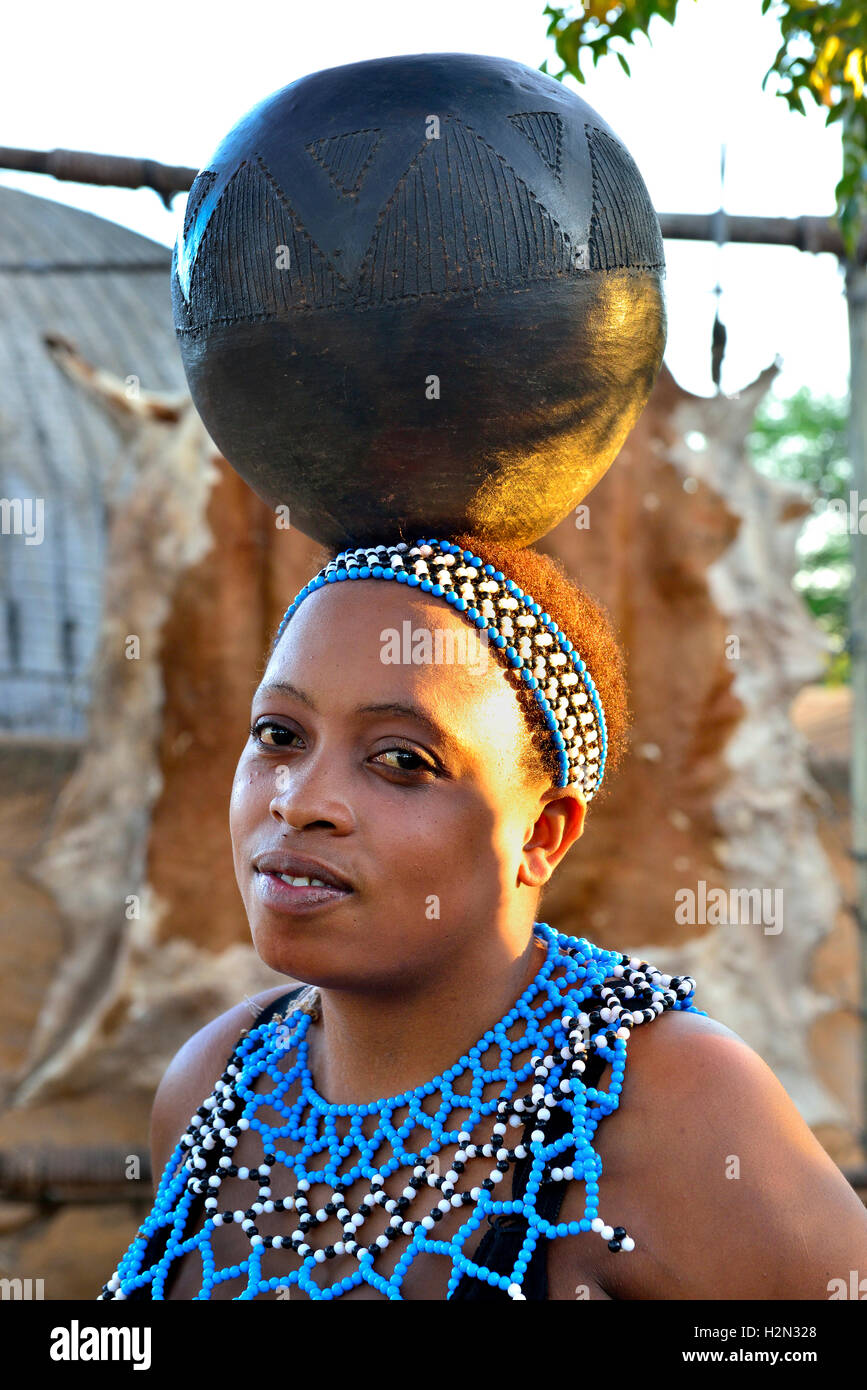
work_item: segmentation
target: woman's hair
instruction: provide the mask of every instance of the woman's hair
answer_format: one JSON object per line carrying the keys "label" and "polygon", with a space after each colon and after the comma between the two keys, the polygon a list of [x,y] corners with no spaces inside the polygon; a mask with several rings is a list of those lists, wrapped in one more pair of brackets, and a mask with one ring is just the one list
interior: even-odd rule
{"label": "woman's hair", "polygon": [[[604,798],[610,786],[609,777],[621,763],[627,747],[630,716],[628,707],[625,662],[610,616],[604,606],[570,578],[561,561],[530,548],[519,547],[466,531],[442,538],[482,556],[539,603],[564,632],[584,660],[596,686],[606,721],[607,749],[603,780],[594,801]],[[514,690],[525,715],[526,737],[520,752],[519,765],[530,778],[545,774],[554,785],[559,781],[559,768],[555,748],[539,705],[531,690],[522,681]],[[346,547],[324,547],[314,563],[319,569]]]}

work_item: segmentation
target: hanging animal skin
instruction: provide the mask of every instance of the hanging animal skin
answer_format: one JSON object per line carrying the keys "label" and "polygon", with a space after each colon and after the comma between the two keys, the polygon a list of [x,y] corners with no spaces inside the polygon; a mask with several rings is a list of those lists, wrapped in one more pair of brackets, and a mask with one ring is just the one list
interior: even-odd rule
{"label": "hanging animal skin", "polygon": [[172,293],[176,331],[192,396],[208,432],[232,465],[270,506],[288,506],[291,525],[321,542],[343,546],[467,530],[526,545],[545,534],[583,499],[613,461],[645,404],[660,366],[665,341],[664,258],[659,223],[636,165],[613,131],[581,98],[547,75],[504,58],[446,53],[388,57],[315,72],[271,95],[239,121],[195,180],[173,258]]}

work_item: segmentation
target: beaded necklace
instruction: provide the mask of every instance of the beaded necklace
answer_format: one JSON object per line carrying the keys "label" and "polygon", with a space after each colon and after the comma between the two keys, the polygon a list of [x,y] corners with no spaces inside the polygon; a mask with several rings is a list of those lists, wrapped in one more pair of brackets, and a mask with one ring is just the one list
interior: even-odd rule
{"label": "beaded necklace", "polygon": [[[296,1285],[313,1299],[333,1299],[365,1281],[389,1299],[400,1300],[405,1273],[422,1252],[436,1252],[451,1259],[447,1298],[465,1274],[501,1288],[514,1300],[523,1300],[522,1281],[537,1241],[595,1231],[614,1253],[635,1248],[625,1228],[605,1222],[597,1210],[601,1160],[591,1144],[600,1119],[618,1108],[630,1031],[670,1009],[696,1012],[693,978],[662,975],[651,964],[534,923],[534,936],[545,951],[544,964],[512,1008],[453,1067],[413,1090],[365,1104],[330,1104],[317,1093],[307,1063],[311,1014],[299,1006],[244,1033],[211,1095],[195,1113],[163,1172],[153,1208],[99,1299],[123,1299],[150,1286],[150,1298],[162,1299],[172,1262],[197,1250],[204,1270],[198,1299],[208,1299],[222,1279],[244,1280],[240,1301]],[[523,1216],[527,1232],[510,1273],[504,1276],[474,1263],[464,1251],[469,1239],[489,1214]],[[543,1182],[584,1183],[586,1202],[582,1219],[552,1224],[536,1211],[535,1201]],[[215,1230],[238,1223],[250,1242],[247,1256],[218,1270],[212,1243]],[[250,1183],[257,1197],[244,1210],[220,1210],[219,1190],[226,1177]],[[530,1157],[530,1170],[522,1199],[504,1202],[494,1195],[513,1163]],[[264,1161],[253,1167],[235,1165],[232,1153],[247,1130],[260,1137]],[[581,1076],[594,1052],[612,1066],[608,1088],[585,1085]],[[354,1272],[327,1284],[315,1280],[313,1271],[339,1257],[351,1257]],[[267,1277],[261,1269],[267,1251],[293,1251],[290,1268]],[[487,1178],[468,1189],[462,1175],[477,1157],[494,1161]],[[202,1195],[206,1214],[201,1230],[185,1237],[189,1208]],[[552,1141],[543,1129],[556,1107],[566,1113],[566,1134]],[[158,1232],[169,1234],[164,1254],[146,1269],[143,1255]],[[261,1233],[281,1213],[295,1213],[292,1234]],[[385,1251],[401,1240],[405,1247],[388,1275],[376,1268]],[[451,1235],[440,1234],[439,1224],[466,1210],[466,1217]],[[256,1114],[265,1107],[277,1112],[282,1123],[273,1127]],[[353,1212],[347,1194],[360,1183],[365,1190]],[[316,1239],[323,1227],[341,1230],[342,1239]],[[524,1128],[520,1144],[507,1146],[508,1130]],[[282,1175],[289,1179],[286,1196],[273,1195]],[[409,1150],[404,1145],[414,1133],[428,1139]],[[272,1089],[253,1089],[266,1076]],[[494,1066],[484,1065],[489,1052],[496,1053]]]}

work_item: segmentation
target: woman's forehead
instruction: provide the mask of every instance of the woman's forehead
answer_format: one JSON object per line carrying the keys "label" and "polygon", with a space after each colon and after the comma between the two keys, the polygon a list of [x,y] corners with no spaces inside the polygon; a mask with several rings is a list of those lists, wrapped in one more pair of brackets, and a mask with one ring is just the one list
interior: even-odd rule
{"label": "woman's forehead", "polygon": [[294,613],[269,661],[262,684],[288,682],[316,698],[317,692],[332,708],[349,707],[364,698],[370,701],[408,700],[474,727],[479,738],[484,730],[513,739],[523,717],[513,685],[483,634],[439,599],[387,582],[359,581],[324,587],[309,595]]}

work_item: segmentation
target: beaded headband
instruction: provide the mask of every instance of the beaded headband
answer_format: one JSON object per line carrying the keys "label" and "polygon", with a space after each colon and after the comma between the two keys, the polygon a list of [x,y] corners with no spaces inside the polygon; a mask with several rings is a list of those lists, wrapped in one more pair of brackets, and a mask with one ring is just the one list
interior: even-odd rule
{"label": "beaded headband", "polygon": [[589,803],[601,783],[607,751],[606,723],[598,692],[584,661],[561,629],[531,596],[480,557],[450,542],[432,539],[409,546],[405,542],[342,551],[303,587],[284,614],[274,641],[275,648],[291,616],[307,596],[327,583],[365,579],[394,580],[443,598],[476,627],[485,630],[487,637],[505,668],[515,669],[537,700],[556,749],[559,767],[559,786],[580,785]]}

